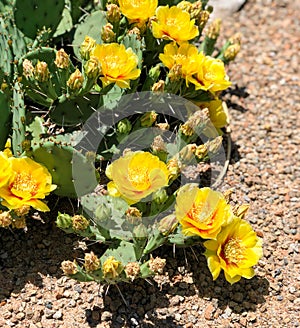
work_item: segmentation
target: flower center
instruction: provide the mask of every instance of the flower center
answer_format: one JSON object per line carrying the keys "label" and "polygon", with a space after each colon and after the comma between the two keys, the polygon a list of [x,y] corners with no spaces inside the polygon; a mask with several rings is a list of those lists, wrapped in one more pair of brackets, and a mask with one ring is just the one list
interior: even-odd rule
{"label": "flower center", "polygon": [[244,258],[244,254],[245,246],[244,248],[241,244],[241,239],[237,238],[230,238],[226,243],[223,251],[226,262],[230,264],[231,263],[237,264],[243,260]]}
{"label": "flower center", "polygon": [[211,225],[213,221],[214,215],[206,201],[205,205],[202,203],[195,204],[195,202],[189,212],[188,211],[187,216],[195,221],[200,223],[204,223],[204,221],[207,225]]}
{"label": "flower center", "polygon": [[150,185],[149,174],[148,170],[146,168],[142,168],[138,167],[140,168],[134,168],[130,170],[128,174],[128,178],[131,184],[136,188],[142,188],[140,187],[146,188]]}
{"label": "flower center", "polygon": [[31,193],[32,195],[36,193],[38,188],[37,183],[32,177],[30,173],[18,173],[15,178],[12,185],[12,188],[16,190],[16,191],[27,192]]}
{"label": "flower center", "polygon": [[176,18],[167,18],[166,21],[166,25],[173,26],[173,25],[177,25],[177,21]]}

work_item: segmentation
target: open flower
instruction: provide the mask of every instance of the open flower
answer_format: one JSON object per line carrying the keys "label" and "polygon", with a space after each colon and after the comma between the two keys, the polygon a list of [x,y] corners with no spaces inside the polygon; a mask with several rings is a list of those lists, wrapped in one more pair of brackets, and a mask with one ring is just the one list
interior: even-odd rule
{"label": "open flower", "polygon": [[126,49],[124,45],[115,43],[111,43],[109,44],[104,44],[98,45],[92,50],[91,55],[97,57],[100,61],[102,72],[103,77],[101,77],[104,86],[105,86],[111,83],[115,83],[121,88],[130,88],[130,80],[136,80],[140,75],[141,71],[137,68],[138,62],[138,58],[131,48]]}
{"label": "open flower", "polygon": [[110,256],[103,262],[102,266],[102,270],[104,277],[110,279],[114,279],[118,277],[119,275],[123,270],[124,269],[121,262],[117,260],[112,256]]}
{"label": "open flower", "polygon": [[188,184],[179,189],[176,201],[175,213],[178,220],[182,227],[182,232],[186,235],[197,235],[205,239],[215,239],[221,230],[222,225],[227,224],[232,219],[233,215],[230,206],[226,202],[223,194],[206,187],[200,189],[194,184]]}
{"label": "open flower", "polygon": [[154,16],[156,8],[157,8],[158,4],[158,0],[134,0],[136,1],[128,0],[119,0],[119,4],[120,8],[122,14],[128,18],[130,20],[134,22],[135,21],[141,23],[145,22],[147,20],[152,16]]}
{"label": "open flower", "polygon": [[138,151],[136,152],[130,152],[113,162],[106,170],[106,174],[112,181],[108,183],[107,187],[110,195],[124,198],[129,204],[134,204],[152,193],[163,187],[168,185],[169,177],[169,172],[165,163],[159,160],[159,158],[147,152]]}
{"label": "open flower", "polygon": [[156,13],[157,21],[152,21],[152,32],[154,37],[163,39],[177,41],[175,42],[179,43],[190,40],[198,36],[199,32],[194,19],[191,20],[188,12],[184,11],[176,6],[168,7],[170,6],[161,6],[157,8]]}
{"label": "open flower", "polygon": [[[5,153],[1,151],[0,154],[0,188],[6,185],[8,181],[12,174],[11,162]],[[0,196],[1,198],[1,194]]]}
{"label": "open flower", "polygon": [[48,206],[39,199],[44,199],[48,194],[56,188],[56,185],[52,185],[52,177],[46,168],[29,158],[17,158],[11,157],[9,159],[13,173],[8,183],[1,188],[0,189],[0,197],[3,198],[2,205],[3,205],[10,209],[17,209],[22,207],[25,205],[31,206],[37,210],[42,211],[49,211]]}
{"label": "open flower", "polygon": [[224,227],[218,235],[216,240],[210,240],[203,243],[206,248],[206,250],[204,254],[207,258],[209,270],[211,271],[214,281],[219,275],[222,268],[224,271],[226,280],[232,284],[238,281],[243,277],[249,279],[253,277],[255,273],[252,267],[257,264],[263,254],[262,249],[262,241],[256,234],[249,223],[239,218],[235,217],[230,224]]}
{"label": "open flower", "polygon": [[185,78],[188,85],[189,78],[193,75],[197,73],[198,67],[198,62],[201,61],[201,54],[198,53],[198,49],[193,45],[188,43],[189,42],[185,42],[178,46],[174,43],[167,44],[164,48],[164,53],[160,54],[159,57],[163,64],[170,70],[176,65],[180,65],[182,78]]}
{"label": "open flower", "polygon": [[226,73],[224,63],[220,59],[216,59],[212,57],[208,56],[203,56],[202,61],[199,61],[199,67],[196,75],[189,80],[195,85],[195,90],[208,90],[214,92],[224,90],[228,88],[231,84]]}

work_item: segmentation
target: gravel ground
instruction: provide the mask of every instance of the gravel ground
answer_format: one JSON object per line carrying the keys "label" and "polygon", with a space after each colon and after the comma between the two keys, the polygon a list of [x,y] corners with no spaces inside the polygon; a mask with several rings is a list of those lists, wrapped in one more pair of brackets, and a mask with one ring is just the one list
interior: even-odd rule
{"label": "gravel ground", "polygon": [[[294,1],[249,0],[242,10],[224,22],[224,37],[239,31],[243,34],[243,48],[237,59],[230,67],[228,73],[235,86],[225,95],[230,110],[233,145],[231,162],[226,176],[220,188],[224,190],[234,188],[233,201],[251,203],[248,219],[264,240],[264,256],[256,268],[257,275],[251,280],[242,280],[231,287],[222,277],[213,283],[200,249],[177,249],[175,258],[168,247],[158,253],[166,257],[168,262],[165,275],[151,282],[137,281],[132,285],[120,284],[119,288],[128,303],[126,307],[116,286],[111,286],[108,292],[103,287],[93,283],[78,283],[63,276],[59,268],[61,261],[82,256],[82,250],[76,247],[76,238],[60,231],[49,221],[45,224],[36,221],[30,225],[28,233],[0,230],[0,327],[50,327],[79,328],[92,327],[251,327],[300,327],[300,255],[299,250],[300,196],[299,192],[300,178],[300,136],[300,86],[299,75],[300,27],[299,14],[300,4]],[[70,207],[70,203],[62,201],[58,206]]]}

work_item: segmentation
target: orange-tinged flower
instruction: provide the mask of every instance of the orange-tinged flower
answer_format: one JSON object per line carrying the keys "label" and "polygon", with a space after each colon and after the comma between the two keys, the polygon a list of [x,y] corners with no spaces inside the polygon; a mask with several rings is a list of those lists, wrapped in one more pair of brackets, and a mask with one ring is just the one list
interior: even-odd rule
{"label": "orange-tinged flower", "polygon": [[205,239],[215,239],[220,231],[222,226],[230,221],[233,216],[230,206],[226,202],[223,194],[206,187],[200,189],[194,184],[187,184],[179,189],[176,201],[175,213],[178,220],[182,227],[182,232],[186,235],[197,235]]}
{"label": "orange-tinged flower", "polygon": [[48,194],[56,188],[56,185],[52,185],[52,177],[45,167],[29,158],[17,158],[11,157],[9,159],[13,173],[8,183],[0,189],[0,197],[3,198],[2,205],[3,205],[10,209],[17,209],[22,207],[25,205],[31,206],[40,211],[49,211],[48,206],[39,199],[44,199]]}
{"label": "orange-tinged flower", "polygon": [[262,241],[256,234],[249,223],[239,218],[235,217],[228,226],[223,227],[216,240],[210,240],[203,243],[206,248],[206,250],[204,254],[207,258],[209,270],[211,271],[214,281],[219,275],[222,268],[224,271],[226,280],[232,284],[238,281],[243,277],[249,279],[253,277],[255,273],[252,267],[257,264],[263,254],[262,247]]}
{"label": "orange-tinged flower", "polygon": [[224,90],[228,88],[231,84],[227,75],[226,74],[224,63],[220,59],[216,59],[212,57],[203,55],[202,62],[199,61],[199,68],[196,75],[189,80],[195,85],[195,90],[208,90],[214,92]]}
{"label": "orange-tinged flower", "polygon": [[168,185],[169,177],[169,172],[165,163],[159,160],[159,158],[147,152],[139,151],[135,152],[129,152],[112,163],[106,170],[106,174],[112,181],[108,183],[107,187],[110,195],[124,198],[130,205],[136,203],[147,196],[163,187]]}
{"label": "orange-tinged flower", "polygon": [[[8,155],[7,157],[6,153],[1,151],[0,154],[0,188],[1,188],[7,184],[13,172],[12,173],[11,163],[9,160]],[[1,198],[1,194],[0,196]]]}
{"label": "orange-tinged flower", "polygon": [[170,6],[161,6],[157,8],[156,13],[157,21],[152,21],[152,32],[154,37],[163,39],[177,41],[175,42],[179,43],[190,40],[198,36],[199,32],[194,19],[191,20],[188,12],[184,11],[176,6],[168,7]]}
{"label": "orange-tinged flower", "polygon": [[102,72],[103,77],[101,77],[104,86],[105,86],[111,83],[115,83],[121,88],[130,88],[130,80],[136,80],[140,75],[141,71],[137,68],[138,62],[138,58],[131,48],[126,49],[124,45],[115,43],[111,43],[109,44],[104,44],[98,45],[92,50],[91,55],[97,57],[100,61]]}
{"label": "orange-tinged flower", "polygon": [[156,8],[157,8],[158,4],[158,0],[119,0],[119,4],[120,8],[122,14],[132,21],[142,22],[146,21],[152,16],[154,16]]}

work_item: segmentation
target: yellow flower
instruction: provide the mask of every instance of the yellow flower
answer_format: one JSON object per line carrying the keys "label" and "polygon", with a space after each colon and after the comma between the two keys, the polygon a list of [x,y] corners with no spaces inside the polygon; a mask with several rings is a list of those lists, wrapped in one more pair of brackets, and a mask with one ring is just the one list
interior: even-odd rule
{"label": "yellow flower", "polygon": [[200,62],[199,60],[199,68],[195,77],[189,80],[195,85],[196,90],[202,89],[200,90],[208,90],[214,92],[224,90],[228,88],[231,84],[226,73],[224,63],[220,59],[216,59],[212,57],[203,55],[203,60]]}
{"label": "yellow flower", "polygon": [[131,48],[126,49],[124,45],[115,43],[107,44],[96,45],[95,49],[91,53],[92,56],[95,56],[99,59],[101,66],[103,78],[102,76],[101,78],[104,87],[105,86],[111,83],[115,83],[121,88],[130,88],[130,80],[136,80],[140,75],[141,71],[137,67],[138,62],[138,58]]}
{"label": "yellow flower", "polygon": [[109,256],[104,262],[102,266],[102,271],[105,278],[113,279],[117,278],[122,271],[123,271],[123,267],[121,263],[122,262],[117,261],[113,256]]}
{"label": "yellow flower", "polygon": [[48,206],[39,199],[44,199],[48,194],[56,188],[56,185],[52,185],[52,177],[45,167],[28,158],[17,158],[11,157],[9,159],[13,173],[8,183],[0,188],[0,197],[3,198],[2,205],[3,205],[10,209],[17,209],[22,207],[25,205],[31,206],[37,210],[42,211],[49,211]]}
{"label": "yellow flower", "polygon": [[143,22],[147,20],[152,16],[154,16],[156,8],[157,8],[158,4],[158,0],[119,0],[119,4],[120,8],[122,14],[132,21]]}
{"label": "yellow flower", "polygon": [[227,120],[227,116],[226,112],[225,112],[222,104],[222,100],[217,99],[209,102],[198,102],[197,105],[201,108],[208,108],[209,112],[209,116],[211,121],[216,128],[220,128],[224,127],[228,124]]}
{"label": "yellow flower", "polygon": [[106,174],[112,181],[107,184],[109,194],[113,196],[121,197],[124,199],[130,204],[136,203],[147,196],[163,187],[168,185],[169,172],[165,163],[159,160],[159,158],[147,152],[138,151],[136,152],[130,152],[113,162],[106,170]]}
{"label": "yellow flower", "polygon": [[223,194],[206,187],[200,189],[194,184],[188,184],[179,189],[179,190],[176,200],[175,214],[182,227],[182,232],[186,235],[197,235],[205,239],[215,239],[221,230],[222,225],[227,224],[232,219],[233,215],[230,206],[226,202]]}
{"label": "yellow flower", "polygon": [[[0,154],[0,188],[1,188],[7,184],[13,172],[12,173],[11,163],[6,153],[1,151]],[[1,198],[1,193],[0,196]]]}
{"label": "yellow flower", "polygon": [[198,62],[201,61],[201,54],[198,54],[198,49],[194,45],[187,43],[189,42],[185,42],[178,46],[174,43],[167,44],[164,48],[164,53],[160,54],[159,57],[163,64],[170,70],[176,65],[180,65],[181,69],[181,73],[182,77],[186,79],[187,85],[189,80],[192,75],[196,74],[199,66]]}
{"label": "yellow flower", "polygon": [[175,41],[179,43],[190,40],[198,36],[199,32],[194,19],[191,20],[188,12],[184,11],[176,6],[168,7],[170,6],[159,6],[156,11],[157,22],[153,21],[152,24],[152,33],[155,38],[162,38],[167,40],[171,40]]}
{"label": "yellow flower", "polygon": [[219,275],[222,268],[224,271],[226,280],[232,284],[238,281],[243,277],[249,279],[253,277],[255,273],[252,267],[257,264],[263,254],[262,249],[262,241],[256,234],[249,223],[239,218],[235,217],[230,224],[224,227],[218,235],[216,240],[210,240],[205,242],[204,245],[206,248],[205,255],[207,259],[209,270],[211,271],[214,281]]}

